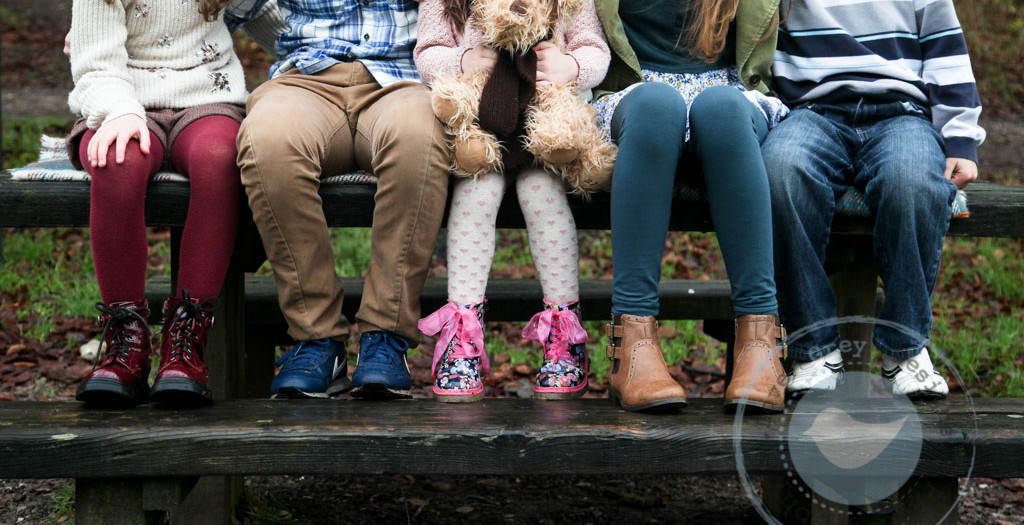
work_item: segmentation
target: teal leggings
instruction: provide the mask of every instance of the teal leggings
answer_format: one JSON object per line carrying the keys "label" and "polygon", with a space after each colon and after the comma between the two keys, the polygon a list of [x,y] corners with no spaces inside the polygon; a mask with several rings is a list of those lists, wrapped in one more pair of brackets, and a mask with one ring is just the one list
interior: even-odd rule
{"label": "teal leggings", "polygon": [[612,119],[611,133],[619,148],[612,181],[611,216],[614,274],[612,314],[657,315],[659,311],[658,286],[677,170],[682,177],[696,176],[698,166],[706,183],[712,218],[730,280],[734,316],[777,313],[773,260],[772,229],[769,188],[759,144],[768,132],[764,115],[734,87],[710,87],[695,98],[689,111],[691,138],[685,142],[686,105],[674,88],[662,83],[647,83],[633,90],[618,104]]}

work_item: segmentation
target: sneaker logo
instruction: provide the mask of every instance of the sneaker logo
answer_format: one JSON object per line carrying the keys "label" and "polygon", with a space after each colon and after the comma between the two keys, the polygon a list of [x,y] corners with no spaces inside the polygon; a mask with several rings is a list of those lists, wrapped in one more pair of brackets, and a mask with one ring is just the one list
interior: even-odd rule
{"label": "sneaker logo", "polygon": [[[908,419],[907,415],[893,421],[878,423],[861,422],[854,419],[844,410],[833,407],[828,407],[818,413],[809,429],[801,433],[811,438],[826,460],[841,469],[850,470],[862,467],[878,457],[898,435]],[[861,438],[852,443],[848,439]]]}
{"label": "sneaker logo", "polygon": [[339,356],[335,356],[333,367],[332,375],[331,376],[332,380],[338,377],[340,373],[345,373],[347,366],[347,362]]}

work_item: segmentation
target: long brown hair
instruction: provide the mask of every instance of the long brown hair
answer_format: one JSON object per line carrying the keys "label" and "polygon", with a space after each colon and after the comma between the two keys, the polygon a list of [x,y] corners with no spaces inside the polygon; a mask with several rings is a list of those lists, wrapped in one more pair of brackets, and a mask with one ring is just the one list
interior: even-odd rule
{"label": "long brown hair", "polygon": [[444,14],[453,28],[455,33],[461,34],[464,30],[465,26],[470,14],[470,8],[471,0],[443,0],[443,8]]}
{"label": "long brown hair", "polygon": [[207,21],[215,21],[220,13],[232,0],[200,0],[199,10]]}
{"label": "long brown hair", "polygon": [[735,18],[740,0],[697,0],[691,4],[687,18],[690,22],[680,36],[680,42],[685,42],[693,55],[709,63],[715,63],[725,47],[730,25]]}
{"label": "long brown hair", "polygon": [[[686,19],[691,22],[684,28],[677,43],[685,43],[690,50],[692,55],[709,63],[715,63],[725,47],[730,25],[736,16],[740,0],[695,0],[686,11]],[[756,43],[764,42],[774,33],[779,23],[779,14],[776,12],[770,25]]]}

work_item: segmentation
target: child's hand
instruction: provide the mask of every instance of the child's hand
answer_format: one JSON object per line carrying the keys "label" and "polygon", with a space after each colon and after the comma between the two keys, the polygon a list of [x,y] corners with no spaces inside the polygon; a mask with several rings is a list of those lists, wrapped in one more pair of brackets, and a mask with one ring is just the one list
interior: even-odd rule
{"label": "child's hand", "polygon": [[970,183],[976,180],[978,176],[978,168],[976,163],[968,159],[962,158],[950,157],[946,159],[946,168],[944,176],[956,185],[959,189],[963,189]]}
{"label": "child's hand", "polygon": [[65,36],[64,41],[63,53],[64,53],[66,57],[70,59],[71,55],[71,31],[69,30]]}
{"label": "child's hand", "polygon": [[150,133],[144,119],[134,114],[126,114],[111,120],[102,125],[89,142],[87,157],[92,167],[105,167],[107,163],[107,152],[112,143],[115,144],[116,164],[124,164],[127,143],[133,138],[139,140],[141,153],[148,155],[150,151]]}
{"label": "child's hand", "polygon": [[545,83],[562,84],[570,84],[578,78],[579,67],[576,61],[572,56],[562,53],[555,44],[550,41],[538,43],[533,49],[537,56],[537,73],[536,78],[538,86]]}
{"label": "child's hand", "polygon": [[483,44],[476,44],[478,45],[463,54],[461,61],[462,72],[466,73],[477,70],[484,70],[491,74],[498,59],[498,53],[490,47]]}

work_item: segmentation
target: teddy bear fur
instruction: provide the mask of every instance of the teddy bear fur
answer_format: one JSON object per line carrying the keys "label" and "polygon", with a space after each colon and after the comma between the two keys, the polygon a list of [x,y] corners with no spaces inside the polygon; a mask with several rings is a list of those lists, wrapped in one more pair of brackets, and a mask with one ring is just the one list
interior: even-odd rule
{"label": "teddy bear fur", "polygon": [[[595,191],[610,189],[611,175],[617,148],[605,139],[595,122],[596,111],[579,99],[572,86],[546,83],[539,86],[525,113],[525,136],[521,138],[526,150],[534,156],[535,162],[562,176],[573,193],[588,195]],[[490,73],[479,70],[455,76],[439,76],[432,83],[432,103],[435,114],[446,126],[451,140],[452,170],[458,176],[475,177],[485,173],[502,173],[501,144],[494,135],[480,127],[477,119],[481,95]],[[496,48],[516,54],[524,53],[553,33],[558,22],[568,23],[577,16],[584,6],[584,0],[475,0],[471,6],[472,23],[483,34],[483,41]]]}

